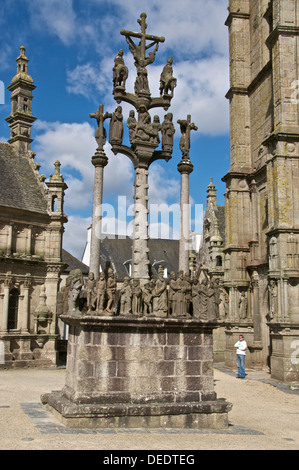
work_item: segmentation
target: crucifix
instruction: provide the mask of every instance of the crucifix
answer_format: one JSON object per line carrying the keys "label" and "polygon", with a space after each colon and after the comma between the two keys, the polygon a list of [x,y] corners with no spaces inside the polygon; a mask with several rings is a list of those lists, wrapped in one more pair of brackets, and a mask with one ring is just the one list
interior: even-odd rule
{"label": "crucifix", "polygon": [[100,248],[102,213],[103,185],[103,180],[104,168],[108,163],[108,159],[104,151],[104,147],[106,140],[107,133],[104,127],[104,122],[107,118],[111,118],[113,114],[104,113],[104,107],[101,103],[98,110],[94,113],[89,114],[90,118],[96,119],[98,126],[95,133],[95,138],[98,144],[97,150],[92,158],[92,163],[95,168],[94,183],[93,204],[90,251],[90,273],[94,273],[94,278],[97,280],[99,276],[100,264]]}
{"label": "crucifix", "polygon": [[186,120],[178,120],[177,123],[180,124],[180,128],[182,135],[180,142],[180,149],[182,152],[183,156],[183,160],[188,159],[189,159],[190,141],[190,134],[191,130],[198,130],[198,127],[193,123],[191,123],[191,115],[188,115]]}
{"label": "crucifix", "polygon": [[89,114],[90,118],[93,118],[97,120],[97,122],[98,126],[95,133],[95,138],[98,144],[98,150],[102,150],[106,142],[106,139],[107,135],[106,130],[104,127],[104,123],[105,119],[113,117],[111,116],[113,115],[106,112],[104,115],[104,109],[103,104],[99,104],[99,109],[94,113]]}
{"label": "crucifix", "polygon": [[181,214],[181,228],[179,252],[179,269],[187,273],[189,272],[189,262],[190,240],[190,212],[189,189],[189,177],[193,170],[193,165],[190,160],[189,154],[190,146],[190,136],[191,130],[196,130],[199,128],[193,123],[191,123],[191,115],[187,115],[187,119],[177,121],[180,126],[182,134],[180,142],[180,148],[182,152],[182,159],[178,166],[178,170],[181,175],[181,198],[180,202]]}
{"label": "crucifix", "polygon": [[[159,43],[165,41],[165,38],[152,35],[146,34],[147,25],[145,20],[147,15],[145,13],[141,13],[140,17],[137,21],[140,25],[141,29],[141,33],[138,33],[122,29],[120,34],[124,35],[135,60],[135,66],[143,68],[150,63],[154,61],[155,54],[158,49]],[[150,52],[148,57],[146,57],[146,51],[154,46],[156,44],[155,52]],[[132,37],[140,39],[139,45],[136,45],[132,39]],[[147,40],[152,41],[148,46],[146,43]]]}

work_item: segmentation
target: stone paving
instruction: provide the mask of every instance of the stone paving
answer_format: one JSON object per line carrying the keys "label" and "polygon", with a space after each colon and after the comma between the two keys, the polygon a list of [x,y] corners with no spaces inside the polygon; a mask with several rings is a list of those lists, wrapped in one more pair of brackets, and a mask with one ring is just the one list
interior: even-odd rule
{"label": "stone paving", "polygon": [[74,429],[68,428],[58,421],[55,415],[42,406],[40,396],[45,393],[63,388],[65,381],[65,369],[0,370],[0,449],[5,450],[97,450],[102,452],[131,451],[161,451],[170,453],[177,452],[205,450],[299,450],[299,444],[299,388],[298,384],[285,384],[272,380],[268,372],[247,370],[246,380],[236,379],[236,373],[217,365],[214,369],[215,390],[218,398],[224,397],[234,405],[229,414],[229,427],[225,430],[193,429]]}

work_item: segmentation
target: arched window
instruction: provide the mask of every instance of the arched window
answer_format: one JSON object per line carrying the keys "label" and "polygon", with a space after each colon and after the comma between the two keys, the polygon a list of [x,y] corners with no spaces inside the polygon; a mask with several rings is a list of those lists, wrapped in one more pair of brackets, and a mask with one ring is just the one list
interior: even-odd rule
{"label": "arched window", "polygon": [[217,267],[221,267],[222,265],[222,257],[220,256],[216,256],[216,265]]}
{"label": "arched window", "polygon": [[8,330],[17,329],[18,314],[19,300],[19,293],[18,289],[14,288],[10,291],[9,299],[8,316],[8,324],[7,326]]}
{"label": "arched window", "polygon": [[52,212],[56,212],[57,208],[57,197],[55,194],[52,198],[51,210]]}

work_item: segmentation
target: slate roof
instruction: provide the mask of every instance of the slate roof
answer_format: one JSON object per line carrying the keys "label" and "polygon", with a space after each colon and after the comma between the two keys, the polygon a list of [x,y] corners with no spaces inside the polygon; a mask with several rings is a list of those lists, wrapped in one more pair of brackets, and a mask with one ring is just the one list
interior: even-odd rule
{"label": "slate roof", "polygon": [[225,241],[225,206],[223,206],[217,205],[216,207],[215,214],[217,218],[219,226],[219,231],[221,236],[223,240],[224,243]]}
{"label": "slate roof", "polygon": [[[128,237],[126,238],[106,238],[101,241],[101,262],[102,270],[105,271],[108,267],[112,266],[115,271],[119,280],[121,280],[128,276],[128,272],[124,264],[125,261],[132,259],[132,239]],[[149,239],[148,245],[149,249],[149,255],[150,265],[152,266],[155,261],[165,261],[165,265],[169,274],[172,271],[178,272],[179,266],[179,240],[159,239]],[[156,268],[152,268],[152,272],[153,278],[157,276]]]}
{"label": "slate roof", "polygon": [[47,214],[47,203],[41,187],[27,158],[19,155],[12,145],[0,142],[0,206],[4,206],[38,213]]}
{"label": "slate roof", "polygon": [[82,271],[83,275],[88,275],[89,269],[89,267],[80,261],[68,252],[66,250],[62,249],[62,262],[68,265],[64,272],[67,273],[74,269],[79,269]]}

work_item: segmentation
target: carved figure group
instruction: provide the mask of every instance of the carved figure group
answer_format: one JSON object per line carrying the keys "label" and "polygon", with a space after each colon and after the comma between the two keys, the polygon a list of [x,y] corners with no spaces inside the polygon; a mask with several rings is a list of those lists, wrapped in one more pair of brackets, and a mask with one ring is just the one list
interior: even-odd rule
{"label": "carved figure group", "polygon": [[[168,153],[172,153],[173,145],[173,139],[175,131],[173,123],[173,117],[172,113],[167,113],[162,124],[158,115],[153,116],[153,122],[151,122],[151,117],[145,106],[141,104],[138,115],[138,122],[136,119],[134,110],[130,111],[127,121],[127,125],[129,132],[129,140],[132,145],[139,142],[148,142],[157,147],[161,142],[159,133],[161,132],[162,138],[162,150]],[[123,131],[118,132],[113,127],[115,121],[120,119],[120,111],[115,111],[115,115],[111,122],[110,133],[110,139],[108,140],[114,141],[122,139]]]}
{"label": "carved figure group", "polygon": [[[128,316],[132,315],[141,316],[172,317],[185,318],[190,316],[204,320],[214,320],[219,317],[220,291],[217,282],[211,281],[207,275],[191,280],[189,276],[182,271],[170,273],[170,279],[168,283],[163,275],[163,269],[160,265],[157,280],[151,279],[141,287],[139,279],[125,278],[121,289],[117,292],[117,285],[116,276],[113,269],[109,268],[106,276],[104,272],[100,273],[98,280],[95,280],[94,274],[90,271],[85,287],[83,283],[82,271],[78,270],[73,271],[69,277],[68,284],[68,313],[80,313],[78,298],[86,297],[87,314],[96,315],[115,315]],[[84,287],[84,296],[80,291]]]}
{"label": "carved figure group", "polygon": [[147,315],[161,317],[187,317],[191,316],[205,320],[213,320],[218,317],[219,304],[217,294],[217,290],[212,282],[205,278],[201,281],[196,280],[191,280],[189,276],[180,271],[177,275],[173,272],[170,273],[170,279],[168,285],[163,275],[163,269],[160,268],[157,280],[152,279],[147,283],[141,287],[138,280],[132,280],[125,278],[122,289],[120,291],[120,315]]}
{"label": "carved figure group", "polygon": [[117,286],[115,274],[111,268],[108,269],[107,280],[104,272],[101,272],[97,281],[94,278],[94,273],[89,273],[88,279],[85,286],[86,293],[87,309],[88,313],[93,312],[100,314],[106,314],[110,315],[114,313],[116,304],[116,286]]}

